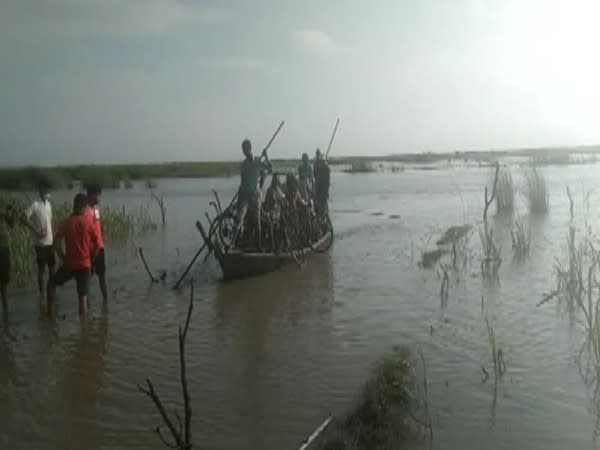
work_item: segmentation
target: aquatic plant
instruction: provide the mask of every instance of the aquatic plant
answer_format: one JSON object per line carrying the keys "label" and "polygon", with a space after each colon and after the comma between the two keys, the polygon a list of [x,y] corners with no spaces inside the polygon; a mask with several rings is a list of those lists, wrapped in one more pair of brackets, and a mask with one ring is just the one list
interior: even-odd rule
{"label": "aquatic plant", "polygon": [[440,260],[444,254],[449,252],[445,249],[441,248],[437,248],[432,250],[427,251],[423,251],[421,260],[418,264],[418,267],[426,269],[430,269],[434,267]]}
{"label": "aquatic plant", "polygon": [[169,442],[163,434],[160,425],[153,429],[163,444],[169,448],[181,450],[191,450],[193,447],[191,439],[191,420],[192,412],[187,382],[186,360],[185,353],[185,345],[193,308],[194,296],[194,285],[192,280],[190,293],[190,297],[185,324],[183,328],[180,325],[178,333],[178,343],[180,367],[180,380],[182,387],[182,392],[184,407],[184,414],[183,423],[180,415],[176,410],[174,414],[175,420],[167,413],[161,399],[157,393],[150,377],[146,377],[146,388],[139,384],[137,389],[151,399],[168,429],[171,436],[172,442]]}
{"label": "aquatic plant", "polygon": [[499,281],[499,270],[502,263],[501,252],[501,248],[496,243],[493,236],[493,229],[487,225],[485,221],[483,227],[478,229],[483,252],[483,256],[480,268],[481,268],[482,279],[492,283]]}
{"label": "aquatic plant", "polygon": [[152,179],[146,179],[145,183],[145,187],[148,189],[156,189],[158,186],[158,184],[156,180]]}
{"label": "aquatic plant", "polygon": [[[402,441],[410,436],[416,430],[431,427],[428,411],[423,411],[424,407],[416,380],[414,363],[408,350],[396,347],[393,352],[378,362],[363,389],[356,405],[345,418],[333,422],[318,448],[332,450],[353,450],[398,448]],[[419,419],[419,415],[427,415],[425,419]],[[425,382],[423,390],[427,390],[427,383]],[[424,368],[424,376],[426,380],[426,372]]]}
{"label": "aquatic plant", "polygon": [[525,193],[529,204],[529,209],[532,214],[545,214],[549,208],[549,193],[544,175],[534,167],[525,172],[526,189]]}
{"label": "aquatic plant", "polygon": [[[506,365],[504,359],[504,355],[502,349],[497,347],[495,336],[493,328],[490,324],[488,319],[486,316],[486,326],[488,334],[488,339],[492,355],[492,361],[494,373],[494,378],[495,384],[503,376],[506,371]],[[482,367],[484,371],[485,377],[484,382],[488,377],[489,376],[486,369]]]}
{"label": "aquatic plant", "polygon": [[455,271],[460,271],[467,267],[469,260],[468,246],[471,235],[472,226],[467,224],[463,225],[449,227],[437,242],[438,247],[450,247],[450,262],[451,268]]}
{"label": "aquatic plant", "polygon": [[152,198],[160,208],[162,224],[164,226],[166,222],[166,204],[164,200],[164,196],[161,194],[159,195],[153,192],[152,191],[151,196]]}
{"label": "aquatic plant", "polygon": [[496,196],[498,179],[499,171],[499,164],[500,163],[496,162],[495,167],[492,185],[491,195],[488,190],[487,184],[484,189],[484,205],[483,220],[486,221],[487,219],[487,213],[490,206],[493,203]]}
{"label": "aquatic plant", "polygon": [[514,204],[515,192],[512,175],[509,169],[505,167],[500,171],[496,193],[496,209],[498,214],[507,213],[511,213],[514,209]]}
{"label": "aquatic plant", "polygon": [[522,219],[518,219],[515,223],[515,229],[511,231],[512,246],[514,251],[514,256],[516,260],[521,261],[525,260],[529,256],[531,244],[531,228],[529,227],[526,228],[524,224]]}

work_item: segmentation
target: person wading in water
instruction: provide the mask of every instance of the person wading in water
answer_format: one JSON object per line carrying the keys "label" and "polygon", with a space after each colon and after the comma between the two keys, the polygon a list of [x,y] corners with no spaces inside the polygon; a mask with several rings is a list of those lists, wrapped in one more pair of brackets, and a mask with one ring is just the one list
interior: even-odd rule
{"label": "person wading in water", "polygon": [[[98,237],[94,225],[85,214],[87,203],[87,196],[81,193],[75,196],[73,203],[73,213],[60,226],[56,234],[54,246],[62,262],[61,266],[54,275],[48,281],[47,293],[48,311],[50,313],[55,300],[56,292],[56,286],[61,286],[74,278],[76,281],[80,315],[87,313],[87,301],[92,264],[98,254]],[[64,250],[60,245],[64,239]]]}
{"label": "person wading in water", "polygon": [[102,191],[101,187],[98,185],[91,185],[86,188],[88,206],[85,211],[85,215],[92,223],[96,231],[98,242],[98,250],[97,255],[92,264],[92,276],[97,275],[101,292],[103,297],[103,301],[107,301],[108,295],[106,281],[106,267],[105,246],[103,238],[99,201],[99,197]]}
{"label": "person wading in water", "polygon": [[53,217],[52,206],[50,200],[49,184],[45,181],[39,181],[38,186],[39,200],[34,201],[25,213],[23,223],[32,231],[35,244],[35,249],[38,272],[38,288],[41,296],[43,293],[45,284],[44,281],[44,271],[47,266],[50,278],[53,275],[56,262],[53,246],[53,230],[52,225]]}

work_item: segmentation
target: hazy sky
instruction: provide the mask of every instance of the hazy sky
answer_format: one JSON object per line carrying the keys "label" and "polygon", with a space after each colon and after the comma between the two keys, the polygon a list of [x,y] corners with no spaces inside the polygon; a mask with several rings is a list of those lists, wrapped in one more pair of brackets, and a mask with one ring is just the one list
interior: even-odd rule
{"label": "hazy sky", "polygon": [[290,157],[326,144],[337,116],[342,119],[333,152],[342,155],[437,151],[600,143],[600,1],[508,0],[297,0],[248,1],[146,0],[0,0],[0,165],[12,164],[240,159],[240,141],[247,136],[260,148],[283,118],[287,123],[271,151],[271,157]]}

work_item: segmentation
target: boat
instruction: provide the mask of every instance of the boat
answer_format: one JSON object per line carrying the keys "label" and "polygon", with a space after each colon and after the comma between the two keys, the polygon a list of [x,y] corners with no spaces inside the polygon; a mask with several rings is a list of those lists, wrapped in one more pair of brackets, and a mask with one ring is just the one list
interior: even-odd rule
{"label": "boat", "polygon": [[[196,226],[203,238],[205,245],[218,261],[223,273],[223,279],[227,281],[263,275],[278,270],[286,265],[293,263],[303,264],[310,254],[327,252],[333,243],[333,229],[328,212],[318,218],[313,212],[309,217],[312,222],[306,226],[312,231],[305,241],[309,244],[288,246],[284,249],[273,250],[274,246],[265,245],[266,249],[261,251],[255,248],[241,248],[232,237],[235,226],[236,196],[227,208],[221,209],[220,203],[217,193],[213,191],[216,201],[212,203],[217,213],[216,217],[212,218],[207,214],[209,226],[207,233],[200,221],[196,221]],[[273,229],[263,225],[263,230],[265,234],[264,242],[269,242],[269,231]]]}

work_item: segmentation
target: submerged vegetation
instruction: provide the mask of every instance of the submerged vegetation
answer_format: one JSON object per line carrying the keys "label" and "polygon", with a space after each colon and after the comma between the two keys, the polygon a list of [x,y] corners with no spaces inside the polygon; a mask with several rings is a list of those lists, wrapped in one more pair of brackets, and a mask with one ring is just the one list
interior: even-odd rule
{"label": "submerged vegetation", "polygon": [[[416,381],[415,364],[408,349],[395,348],[391,354],[378,362],[362,391],[355,406],[344,418],[335,421],[324,435],[318,448],[325,450],[373,450],[397,448],[414,433],[432,426],[427,416],[426,394],[421,392]],[[425,380],[423,389],[427,389]]]}
{"label": "submerged vegetation", "polygon": [[529,205],[529,209],[532,214],[546,214],[549,208],[549,193],[544,175],[543,173],[535,168],[532,168],[525,172],[526,189],[525,192]]}

